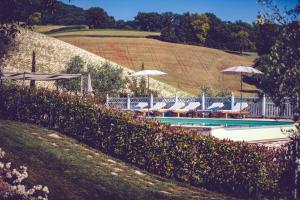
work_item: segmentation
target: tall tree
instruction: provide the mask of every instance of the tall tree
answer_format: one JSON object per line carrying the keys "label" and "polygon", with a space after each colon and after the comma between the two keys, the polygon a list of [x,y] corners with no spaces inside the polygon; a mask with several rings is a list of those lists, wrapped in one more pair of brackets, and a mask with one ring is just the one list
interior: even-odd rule
{"label": "tall tree", "polygon": [[222,49],[226,49],[228,45],[226,44],[230,43],[230,31],[226,23],[227,22],[224,22],[215,15],[211,13],[206,13],[207,17],[208,15],[209,23],[209,27],[210,27],[208,31],[207,36],[205,43],[206,46],[209,47]]}
{"label": "tall tree", "polygon": [[271,22],[261,22],[257,24],[257,35],[255,44],[257,53],[260,55],[265,55],[269,53],[270,53],[271,48],[274,44],[279,33],[279,29],[280,29],[279,25],[276,24]]}
{"label": "tall tree", "polygon": [[245,82],[256,86],[272,98],[276,105],[284,105],[283,103],[288,100],[294,107],[295,114],[299,116],[300,114],[300,59],[299,61],[300,53],[300,22],[298,17],[300,13],[298,9],[300,6],[300,0],[295,8],[288,11],[283,15],[279,12],[276,6],[274,7],[272,0],[266,1],[262,0],[259,2],[264,2],[270,10],[263,15],[265,20],[275,23],[279,23],[282,25],[282,29],[280,29],[280,33],[270,51],[271,52],[257,59],[254,66],[264,72],[263,76],[246,77]]}
{"label": "tall tree", "polygon": [[163,27],[161,31],[161,38],[166,41],[175,42],[179,41],[178,40],[175,32],[174,21],[176,15],[171,12],[167,12],[162,14],[162,25]]}
{"label": "tall tree", "polygon": [[86,21],[87,25],[88,25],[92,28],[106,28],[110,26],[113,23],[114,19],[107,14],[102,8],[96,7],[92,7],[85,11],[86,17]]}
{"label": "tall tree", "polygon": [[140,30],[149,31],[160,31],[162,28],[162,24],[161,15],[155,12],[146,13],[142,12],[139,12],[135,18],[135,22],[137,26]]}
{"label": "tall tree", "polygon": [[242,54],[244,50],[248,48],[251,44],[251,41],[249,40],[249,36],[248,32],[247,32],[243,30],[242,30],[237,33],[233,33],[232,36],[234,38],[234,42],[235,42],[239,50],[240,54]]}
{"label": "tall tree", "polygon": [[295,112],[300,113],[300,59],[300,22],[294,22],[293,23],[286,25],[280,34],[271,50],[269,54],[261,57],[255,63],[254,67],[262,71],[265,74],[262,76],[257,76],[250,78],[245,79],[246,82],[254,85],[260,89],[265,93],[272,98],[276,105],[281,105],[288,99],[295,108]]}
{"label": "tall tree", "polygon": [[210,27],[209,23],[209,19],[207,15],[205,14],[195,14],[191,15],[191,23],[194,29],[196,35],[199,40],[200,44],[204,45],[207,38],[207,35]]}

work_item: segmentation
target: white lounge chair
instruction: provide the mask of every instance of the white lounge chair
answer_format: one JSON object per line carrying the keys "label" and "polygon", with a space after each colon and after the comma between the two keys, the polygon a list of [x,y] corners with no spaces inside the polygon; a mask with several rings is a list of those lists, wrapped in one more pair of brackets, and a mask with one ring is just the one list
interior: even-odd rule
{"label": "white lounge chair", "polygon": [[246,109],[248,108],[248,104],[245,102],[239,103],[241,102],[237,103],[236,104],[231,110],[218,110],[217,113],[224,114],[225,114],[226,119],[228,118],[228,114],[233,115],[242,115],[244,119],[245,117],[245,116],[249,114],[249,113]]}
{"label": "white lounge chair", "polygon": [[149,112],[153,112],[158,111],[166,106],[166,103],[164,102],[160,102],[156,103],[153,107],[148,109],[146,108],[140,109],[138,110],[136,110],[145,114]]}
{"label": "white lounge chair", "polygon": [[211,104],[207,109],[201,110],[197,110],[197,114],[202,114],[202,117],[205,117],[205,114],[208,114],[208,116],[211,116],[212,113],[223,108],[224,107],[224,103],[219,102],[215,102]]}
{"label": "white lounge chair", "polygon": [[171,111],[173,111],[183,108],[185,105],[185,103],[181,102],[175,102],[170,108],[164,109],[160,109],[156,111],[158,113],[163,115],[164,117],[164,113]]}
{"label": "white lounge chair", "polygon": [[138,110],[146,108],[148,105],[148,103],[146,102],[141,102],[131,108],[131,110]]}
{"label": "white lounge chair", "polygon": [[212,111],[219,110],[224,107],[224,103],[218,102],[216,102],[212,104],[205,110],[210,111]]}
{"label": "white lounge chair", "polygon": [[201,104],[198,102],[190,102],[188,105],[183,108],[170,111],[177,114],[177,118],[178,116],[179,118],[180,114],[185,114],[189,112],[195,111]]}

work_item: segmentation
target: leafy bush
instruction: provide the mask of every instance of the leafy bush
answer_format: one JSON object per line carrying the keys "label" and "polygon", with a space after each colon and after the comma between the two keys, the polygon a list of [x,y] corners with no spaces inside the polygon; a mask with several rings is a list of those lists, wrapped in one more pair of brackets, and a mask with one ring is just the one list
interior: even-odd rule
{"label": "leafy bush", "polygon": [[72,137],[106,153],[153,173],[197,186],[224,193],[245,197],[255,197],[258,193],[268,197],[285,195],[286,191],[281,188],[281,183],[287,181],[283,175],[285,169],[284,158],[277,155],[284,155],[285,150],[268,150],[266,147],[225,140],[221,140],[211,137],[198,135],[190,130],[172,127],[151,120],[135,117],[134,113],[121,111],[115,108],[108,108],[104,105],[96,105],[78,97],[45,90],[34,90],[27,88],[5,86],[0,97],[0,118],[15,120],[43,125]]}
{"label": "leafy bush", "polygon": [[[104,97],[108,94],[111,96],[116,96],[120,94],[125,90],[126,86],[126,80],[123,75],[123,69],[119,67],[116,67],[107,62],[100,65],[93,65],[85,63],[80,56],[76,56],[71,58],[69,64],[68,62],[66,68],[64,71],[65,73],[72,74],[80,73],[81,74],[86,75],[90,72],[92,79],[92,84],[94,92],[97,96]],[[70,80],[61,80],[58,85],[69,91],[80,92],[80,79],[72,79]],[[87,70],[85,70],[86,64],[87,66]]]}

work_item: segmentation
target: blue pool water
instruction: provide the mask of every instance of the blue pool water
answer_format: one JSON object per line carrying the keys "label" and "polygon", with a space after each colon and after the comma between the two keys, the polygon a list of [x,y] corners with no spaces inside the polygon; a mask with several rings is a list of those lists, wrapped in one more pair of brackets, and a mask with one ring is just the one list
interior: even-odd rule
{"label": "blue pool water", "polygon": [[291,121],[285,121],[265,120],[247,120],[243,119],[239,120],[235,120],[215,119],[210,119],[202,118],[204,119],[196,118],[171,118],[163,117],[165,118],[157,117],[159,118],[155,118],[160,122],[175,125],[187,125],[208,126],[216,126],[235,127],[235,126],[242,127],[251,127],[272,126],[284,126],[291,125],[294,123]]}

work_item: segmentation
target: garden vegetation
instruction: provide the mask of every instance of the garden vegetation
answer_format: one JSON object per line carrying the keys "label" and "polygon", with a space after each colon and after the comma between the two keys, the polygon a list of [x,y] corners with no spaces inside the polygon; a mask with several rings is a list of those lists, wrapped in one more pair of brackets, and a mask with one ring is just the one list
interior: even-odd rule
{"label": "garden vegetation", "polygon": [[0,98],[0,118],[21,121],[36,124],[53,129],[72,137],[92,147],[152,173],[196,186],[219,192],[242,197],[251,198],[260,196],[267,197],[289,197],[293,188],[293,184],[290,162],[286,149],[269,149],[263,146],[251,145],[244,143],[218,139],[211,137],[199,135],[189,130],[171,127],[154,121],[135,117],[134,113],[121,111],[117,109],[95,104],[79,97],[56,92],[48,91],[44,89],[37,90],[33,89],[13,86],[4,86]]}

